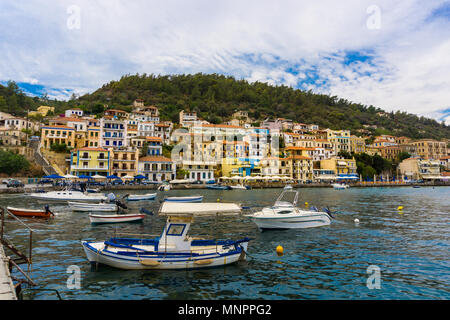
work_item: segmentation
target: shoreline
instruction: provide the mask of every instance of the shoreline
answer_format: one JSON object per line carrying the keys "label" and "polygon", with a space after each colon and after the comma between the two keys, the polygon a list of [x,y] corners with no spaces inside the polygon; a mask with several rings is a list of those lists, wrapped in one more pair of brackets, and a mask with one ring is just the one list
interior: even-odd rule
{"label": "shoreline", "polygon": [[[362,183],[359,182],[354,184],[349,184],[350,188],[362,188],[385,187],[427,187],[450,186],[450,182],[406,183],[386,182],[368,183],[370,182]],[[0,194],[20,194],[33,192],[37,189],[48,191],[62,190],[60,186],[51,186],[47,185],[45,186],[29,185],[22,188],[0,188]],[[118,185],[98,186],[94,186],[91,188],[98,188],[102,191],[127,190],[157,190],[158,185],[152,185]],[[171,184],[171,190],[188,190],[192,189],[196,190],[201,189],[207,189],[208,185],[202,184]],[[282,188],[287,184],[279,183],[259,183],[257,184],[250,184],[252,189],[261,189]],[[311,184],[300,184],[292,185],[293,187],[298,189],[303,188],[332,188],[331,184],[319,183],[313,183]]]}

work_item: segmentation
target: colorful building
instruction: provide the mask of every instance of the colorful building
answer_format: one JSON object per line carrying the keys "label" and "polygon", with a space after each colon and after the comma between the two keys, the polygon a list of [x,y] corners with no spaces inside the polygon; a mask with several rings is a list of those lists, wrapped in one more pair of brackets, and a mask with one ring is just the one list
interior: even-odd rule
{"label": "colorful building", "polygon": [[167,158],[163,156],[147,156],[139,159],[138,168],[138,174],[145,176],[149,180],[156,182],[169,181],[175,179],[176,175],[176,166],[171,159]]}
{"label": "colorful building", "polygon": [[91,176],[97,175],[108,176],[110,173],[111,155],[111,151],[101,148],[86,147],[77,149],[71,152],[70,169],[70,174],[78,176],[84,175]]}

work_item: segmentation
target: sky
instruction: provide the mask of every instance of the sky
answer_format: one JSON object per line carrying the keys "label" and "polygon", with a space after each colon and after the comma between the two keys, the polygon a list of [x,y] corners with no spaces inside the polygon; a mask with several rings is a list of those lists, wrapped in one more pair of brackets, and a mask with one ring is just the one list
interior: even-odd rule
{"label": "sky", "polygon": [[379,107],[387,111],[404,111],[433,118],[450,124],[450,1],[434,0],[423,1],[353,0],[344,1],[262,0],[192,0],[188,1],[62,0],[16,1],[0,0],[0,84],[14,79],[25,92],[35,95],[46,93],[52,98],[67,99],[73,94],[82,94],[94,91],[103,85],[126,74],[142,74],[219,73],[250,81],[259,81],[333,95],[352,101]]}

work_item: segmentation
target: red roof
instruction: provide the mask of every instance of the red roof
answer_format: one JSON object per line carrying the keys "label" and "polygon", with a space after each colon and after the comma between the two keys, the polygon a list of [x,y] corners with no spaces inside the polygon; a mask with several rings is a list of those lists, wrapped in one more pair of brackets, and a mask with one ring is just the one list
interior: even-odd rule
{"label": "red roof", "polygon": [[162,156],[147,156],[139,159],[140,162],[171,162],[173,161],[169,158]]}

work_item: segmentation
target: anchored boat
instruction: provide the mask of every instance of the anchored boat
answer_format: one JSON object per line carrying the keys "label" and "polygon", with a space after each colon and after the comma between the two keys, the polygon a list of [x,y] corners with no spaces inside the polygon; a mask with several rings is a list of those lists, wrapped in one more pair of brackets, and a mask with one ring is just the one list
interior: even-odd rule
{"label": "anchored boat", "polygon": [[102,194],[90,193],[85,193],[80,191],[72,190],[64,190],[60,191],[53,191],[42,193],[30,193],[28,196],[34,199],[45,201],[58,201],[62,202],[67,201],[72,201],[95,202],[99,202],[109,200],[106,196]]}
{"label": "anchored boat", "polygon": [[145,218],[145,214],[119,214],[107,215],[89,214],[89,217],[92,224],[116,223],[131,222],[141,222]]}
{"label": "anchored boat", "polygon": [[118,206],[114,203],[91,203],[73,202],[69,201],[68,204],[70,208],[74,211],[89,212],[115,212],[118,210]]}
{"label": "anchored boat", "polygon": [[211,185],[207,186],[207,189],[220,190],[231,190],[231,187],[230,186],[218,185]]}
{"label": "anchored boat", "polygon": [[185,197],[167,197],[163,200],[169,202],[186,202],[190,203],[197,202],[202,202],[203,198],[203,196],[187,196]]}
{"label": "anchored boat", "polygon": [[11,213],[16,216],[23,217],[34,217],[45,218],[49,218],[54,216],[54,213],[50,210],[48,206],[45,206],[44,209],[27,209],[21,208],[7,207],[7,210]]}
{"label": "anchored boat", "polygon": [[349,187],[349,185],[337,183],[333,183],[335,184],[332,184],[332,187],[335,189],[348,189]]}
{"label": "anchored boat", "polygon": [[157,194],[155,193],[147,193],[149,194],[137,195],[128,195],[127,198],[128,201],[138,201],[149,200],[153,200],[155,199]]}
{"label": "anchored boat", "polygon": [[[321,212],[314,208],[310,210],[302,210],[296,207],[298,199],[298,192],[296,191],[284,190],[275,202],[273,206],[264,208],[261,211],[248,215],[258,227],[260,229],[281,229],[304,228],[316,227],[328,225],[331,223],[331,217],[328,209],[327,212]],[[288,194],[293,194],[294,196],[292,201],[286,200]]]}
{"label": "anchored boat", "polygon": [[240,214],[241,208],[237,204],[229,203],[193,203],[188,206],[181,203],[169,202],[163,202],[158,213],[167,217],[167,222],[161,236],[153,239],[129,238],[111,238],[105,241],[98,242],[82,241],[82,245],[89,261],[95,264],[103,264],[117,268],[129,270],[134,269],[192,269],[221,266],[237,262],[241,259],[245,259],[249,238],[244,238],[240,240],[209,240],[193,238],[188,235],[189,228],[195,217],[203,216],[232,215]]}

